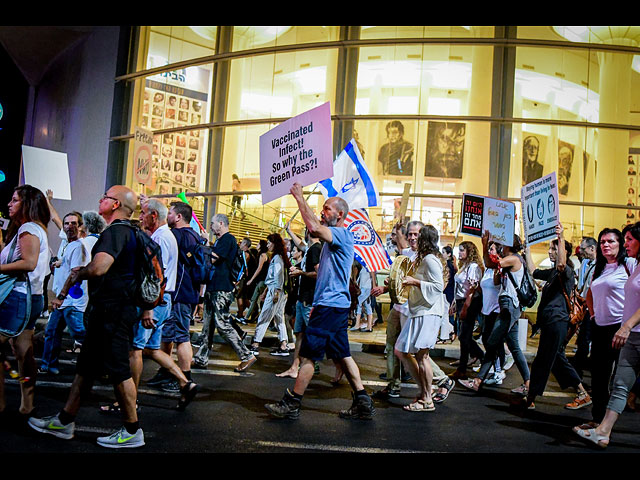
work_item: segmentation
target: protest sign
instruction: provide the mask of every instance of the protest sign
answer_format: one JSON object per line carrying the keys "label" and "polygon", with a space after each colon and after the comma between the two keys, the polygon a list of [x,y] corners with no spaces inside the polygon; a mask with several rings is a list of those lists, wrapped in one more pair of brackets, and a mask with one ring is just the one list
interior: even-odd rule
{"label": "protest sign", "polygon": [[48,189],[52,189],[55,199],[71,200],[70,179],[69,174],[67,154],[63,153],[24,145],[22,147],[22,154],[23,168],[25,183],[40,189],[44,194]]}
{"label": "protest sign", "polygon": [[558,193],[556,171],[549,174],[526,185],[521,190],[521,197],[522,217],[526,242],[531,245],[552,239],[556,237],[555,229],[559,222]]}
{"label": "protest sign", "polygon": [[461,223],[460,233],[476,236],[482,236],[484,231],[488,231],[490,235],[490,240],[509,246],[513,246],[513,238],[515,230],[515,205],[511,202],[491,197],[486,197],[475,195],[463,194],[462,206]]}
{"label": "protest sign", "polygon": [[153,140],[153,135],[151,131],[136,126],[134,133],[134,175],[138,183],[149,185],[152,183],[151,167]]}
{"label": "protest sign", "polygon": [[290,119],[277,126],[260,137],[260,175],[263,205],[289,193],[291,186],[296,182],[306,186],[333,176],[333,160],[330,111],[329,102]]}

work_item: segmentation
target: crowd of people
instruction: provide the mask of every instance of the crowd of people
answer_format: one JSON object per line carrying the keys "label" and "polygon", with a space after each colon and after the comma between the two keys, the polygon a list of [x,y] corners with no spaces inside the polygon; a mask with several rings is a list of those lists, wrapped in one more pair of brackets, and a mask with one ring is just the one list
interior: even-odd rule
{"label": "crowd of people", "polygon": [[[281,399],[264,406],[273,418],[299,418],[305,392],[324,357],[335,364],[334,384],[345,376],[352,390],[352,405],[339,412],[340,418],[370,420],[376,415],[375,401],[386,402],[399,397],[403,382],[412,377],[418,388],[416,397],[402,408],[408,412],[434,412],[457,384],[479,394],[488,385],[501,384],[512,365],[516,366],[523,383],[512,391],[516,405],[531,411],[552,373],[562,389],[574,388],[576,396],[565,409],[592,408],[592,421],[572,428],[580,438],[606,448],[615,422],[636,392],[640,353],[640,269],[635,268],[640,251],[640,223],[629,225],[622,231],[606,227],[596,239],[586,237],[580,242],[578,266],[572,262],[573,247],[558,224],[548,252],[551,268],[535,267],[529,247],[515,234],[510,246],[496,242],[485,232],[480,250],[471,240],[459,243],[457,259],[450,244],[440,249],[438,230],[417,220],[395,225],[390,238],[396,254],[408,257],[413,269],[401,280],[408,293],[404,304],[392,303],[384,322],[376,298],[392,289],[389,279],[378,285],[378,275],[354,260],[354,238],[343,225],[350,206],[338,196],[326,200],[318,217],[304,197],[299,183],[290,188],[306,227],[301,238],[287,225],[282,234],[272,233],[255,245],[249,237],[237,239],[229,232],[229,217],[220,213],[210,219],[214,242],[191,227],[193,212],[188,203],[179,201],[169,203],[137,194],[124,185],[111,186],[99,200],[98,211],[70,211],[61,217],[52,204],[53,194],[27,185],[16,187],[9,205],[10,225],[3,237],[0,259],[0,345],[4,364],[9,345],[18,365],[21,399],[19,413],[32,429],[64,439],[74,438],[75,418],[95,379],[107,380],[113,385],[116,402],[100,406],[101,412],[121,414],[124,426],[96,441],[106,448],[136,448],[145,445],[137,398],[145,358],[159,365],[146,385],[180,395],[175,409],[183,411],[200,391],[191,370],[208,368],[216,330],[238,357],[237,374],[247,372],[263,352],[263,341],[269,327],[277,333],[278,344],[268,354],[291,358],[290,367],[276,375],[294,380]],[[75,376],[63,409],[51,416],[35,417],[35,386],[38,376],[59,374],[59,360],[66,328],[78,353]],[[377,321],[385,323],[386,387],[368,394],[349,348],[349,332],[372,332]],[[150,309],[136,302],[141,231],[160,247],[165,282],[158,304]],[[519,325],[523,310],[519,287],[527,275],[539,282],[540,295],[535,326],[540,341],[533,363],[528,364],[519,342]],[[579,329],[576,355],[569,360],[565,353],[570,335],[570,299],[574,290],[587,300],[588,312]],[[436,345],[459,341],[460,357],[450,365],[457,368],[448,376],[429,355]],[[203,281],[196,280],[196,250],[207,247],[213,273]],[[34,338],[36,320],[48,312],[41,360],[36,364]],[[55,256],[48,246],[49,228],[59,229],[60,245]],[[190,331],[198,306],[202,306],[202,331],[192,338]],[[0,413],[5,410],[4,371],[0,367]],[[591,371],[591,392],[583,381],[583,370]],[[245,341],[247,323],[255,323],[255,334]],[[237,257],[243,266],[239,277],[232,273]],[[47,300],[49,277],[55,299]]]}

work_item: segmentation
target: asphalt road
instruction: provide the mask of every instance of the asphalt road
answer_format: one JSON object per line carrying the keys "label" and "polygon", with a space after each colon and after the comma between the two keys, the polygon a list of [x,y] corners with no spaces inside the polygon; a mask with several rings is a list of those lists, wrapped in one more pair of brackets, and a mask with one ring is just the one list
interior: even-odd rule
{"label": "asphalt road", "polygon": [[[232,372],[238,361],[230,347],[216,343],[208,370],[193,370],[194,379],[201,385],[201,391],[184,413],[172,410],[178,395],[167,394],[146,386],[143,381],[154,375],[157,365],[146,359],[139,396],[141,425],[144,431],[146,444],[142,449],[118,452],[126,454],[137,452],[160,454],[167,453],[398,453],[509,454],[530,453],[581,454],[640,453],[640,413],[624,412],[616,426],[609,447],[605,450],[586,444],[571,431],[572,426],[591,419],[588,409],[569,411],[562,406],[572,399],[572,392],[561,392],[552,376],[544,396],[537,399],[535,411],[522,413],[510,406],[515,396],[509,392],[522,382],[514,366],[501,386],[487,387],[481,395],[467,392],[458,384],[445,403],[438,405],[435,412],[413,413],[403,411],[402,406],[410,403],[416,390],[412,381],[403,385],[401,397],[388,402],[376,401],[376,417],[371,421],[345,420],[338,417],[338,411],[351,405],[351,391],[345,379],[336,387],[330,383],[335,371],[330,361],[322,362],[320,374],[315,376],[304,398],[302,412],[299,420],[280,420],[269,417],[263,405],[279,400],[286,388],[293,386],[293,380],[277,378],[274,374],[287,369],[291,358],[270,356],[267,349],[263,349],[257,363],[245,375]],[[19,403],[19,386],[15,380],[6,380],[7,413],[0,426],[0,451],[4,454],[37,452],[43,454],[71,453],[96,454],[113,453],[95,444],[95,438],[122,426],[120,417],[99,412],[99,405],[115,400],[111,387],[97,383],[77,418],[75,439],[67,441],[36,432],[20,422],[16,413]],[[63,406],[74,371],[73,354],[64,353],[61,375],[39,375],[36,394],[38,416],[54,414]],[[385,367],[384,354],[353,351],[353,355],[360,368],[366,388],[372,392],[386,384],[378,377]],[[453,371],[448,358],[436,358],[446,373]]]}

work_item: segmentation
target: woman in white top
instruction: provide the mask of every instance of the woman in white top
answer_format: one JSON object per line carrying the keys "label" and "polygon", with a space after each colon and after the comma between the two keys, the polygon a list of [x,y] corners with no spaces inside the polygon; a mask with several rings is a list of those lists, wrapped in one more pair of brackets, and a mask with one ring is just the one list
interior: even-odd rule
{"label": "woman in white top", "polygon": [[640,253],[640,222],[626,226],[623,230],[624,246],[627,256],[635,260],[636,265],[625,284],[624,291],[625,297],[621,324],[618,324],[618,328],[613,337],[612,343],[614,349],[620,349],[618,364],[613,382],[613,386],[604,417],[599,425],[594,428],[583,428],[583,425],[574,427],[573,431],[584,439],[594,443],[603,448],[608,446],[612,429],[618,418],[625,408],[628,395],[638,378],[638,373],[640,366],[640,269],[637,264]]}
{"label": "woman in white top", "polygon": [[481,307],[481,303],[476,293],[478,285],[483,275],[484,270],[481,257],[475,244],[469,241],[463,241],[459,246],[459,259],[458,270],[455,276],[455,308],[458,338],[460,343],[460,356],[458,361],[450,364],[458,367],[451,378],[466,378],[466,372],[468,364],[472,364],[484,357],[484,353],[477,343],[473,338],[473,332]]}
{"label": "woman in white top", "polygon": [[592,385],[592,414],[593,422],[582,425],[589,429],[601,422],[604,417],[610,394],[609,387],[611,378],[615,371],[619,354],[619,350],[612,347],[613,337],[620,327],[622,321],[625,299],[625,284],[635,266],[635,260],[627,257],[622,234],[618,229],[606,228],[599,233],[596,254],[596,261],[591,286],[587,293],[587,302],[594,321],[591,331],[591,363]]}
{"label": "woman in white top", "polygon": [[[36,321],[44,307],[43,284],[49,265],[50,256],[46,228],[51,218],[48,204],[45,195],[38,189],[29,185],[23,185],[16,188],[9,203],[9,215],[11,222],[7,234],[7,241],[5,247],[0,254],[0,274],[27,274],[31,292],[31,302],[30,317],[26,320],[27,281],[17,281],[8,296],[0,306],[0,327],[5,331],[19,332],[26,321],[26,325],[17,337],[10,338],[18,362],[20,374],[23,380],[20,385],[22,397],[19,412],[24,415],[29,415],[33,409],[34,388],[37,372],[33,351],[33,335]],[[5,409],[4,390],[4,369],[0,367],[0,412]],[[0,341],[6,341],[7,337],[0,334]],[[14,252],[9,259],[12,248]]]}
{"label": "woman in white top", "polygon": [[408,296],[408,317],[395,344],[395,354],[404,364],[418,385],[419,391],[417,398],[411,404],[404,406],[405,410],[414,412],[433,411],[435,408],[431,393],[433,374],[429,359],[429,351],[436,343],[443,316],[447,315],[446,298],[443,293],[448,274],[445,260],[438,248],[439,233],[431,224],[421,228],[418,239],[417,265],[414,276],[408,276],[403,279],[403,284],[412,286]]}
{"label": "woman in white top", "polygon": [[[354,262],[354,266],[357,272],[357,282],[360,289],[360,294],[358,295],[356,311],[356,317],[354,326],[349,330],[352,331],[373,332],[373,311],[371,301],[372,280],[371,273],[358,262]],[[362,321],[362,314],[366,315],[366,323]]]}
{"label": "woman in white top", "polygon": [[284,310],[287,298],[284,288],[285,276],[291,266],[290,262],[287,256],[283,239],[279,234],[274,233],[267,236],[267,248],[271,256],[265,280],[266,292],[265,300],[256,325],[255,333],[250,350],[255,355],[259,355],[259,346],[271,321],[275,318],[280,344],[279,348],[270,353],[284,357],[289,355],[288,345],[288,337],[284,317]]}
{"label": "woman in white top", "polygon": [[486,352],[481,366],[476,378],[471,380],[458,380],[464,387],[477,392],[481,387],[498,355],[499,348],[506,342],[516,365],[523,379],[522,393],[527,394],[529,386],[530,374],[528,365],[519,345],[517,324],[521,312],[521,308],[516,291],[507,273],[508,270],[513,277],[516,284],[520,284],[524,274],[524,263],[522,258],[519,254],[522,248],[519,236],[514,234],[513,246],[508,246],[495,243],[497,254],[492,255],[488,253],[489,245],[489,233],[485,232],[482,241],[488,268],[495,268],[501,271],[501,287],[498,298],[500,310],[492,330],[485,344]]}

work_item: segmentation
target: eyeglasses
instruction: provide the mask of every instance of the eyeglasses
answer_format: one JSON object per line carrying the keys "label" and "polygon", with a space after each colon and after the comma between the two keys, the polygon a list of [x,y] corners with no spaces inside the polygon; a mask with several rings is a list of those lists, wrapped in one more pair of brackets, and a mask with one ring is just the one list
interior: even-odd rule
{"label": "eyeglasses", "polygon": [[101,200],[108,199],[110,199],[114,201],[120,202],[117,198],[109,196],[106,193],[102,195]]}

